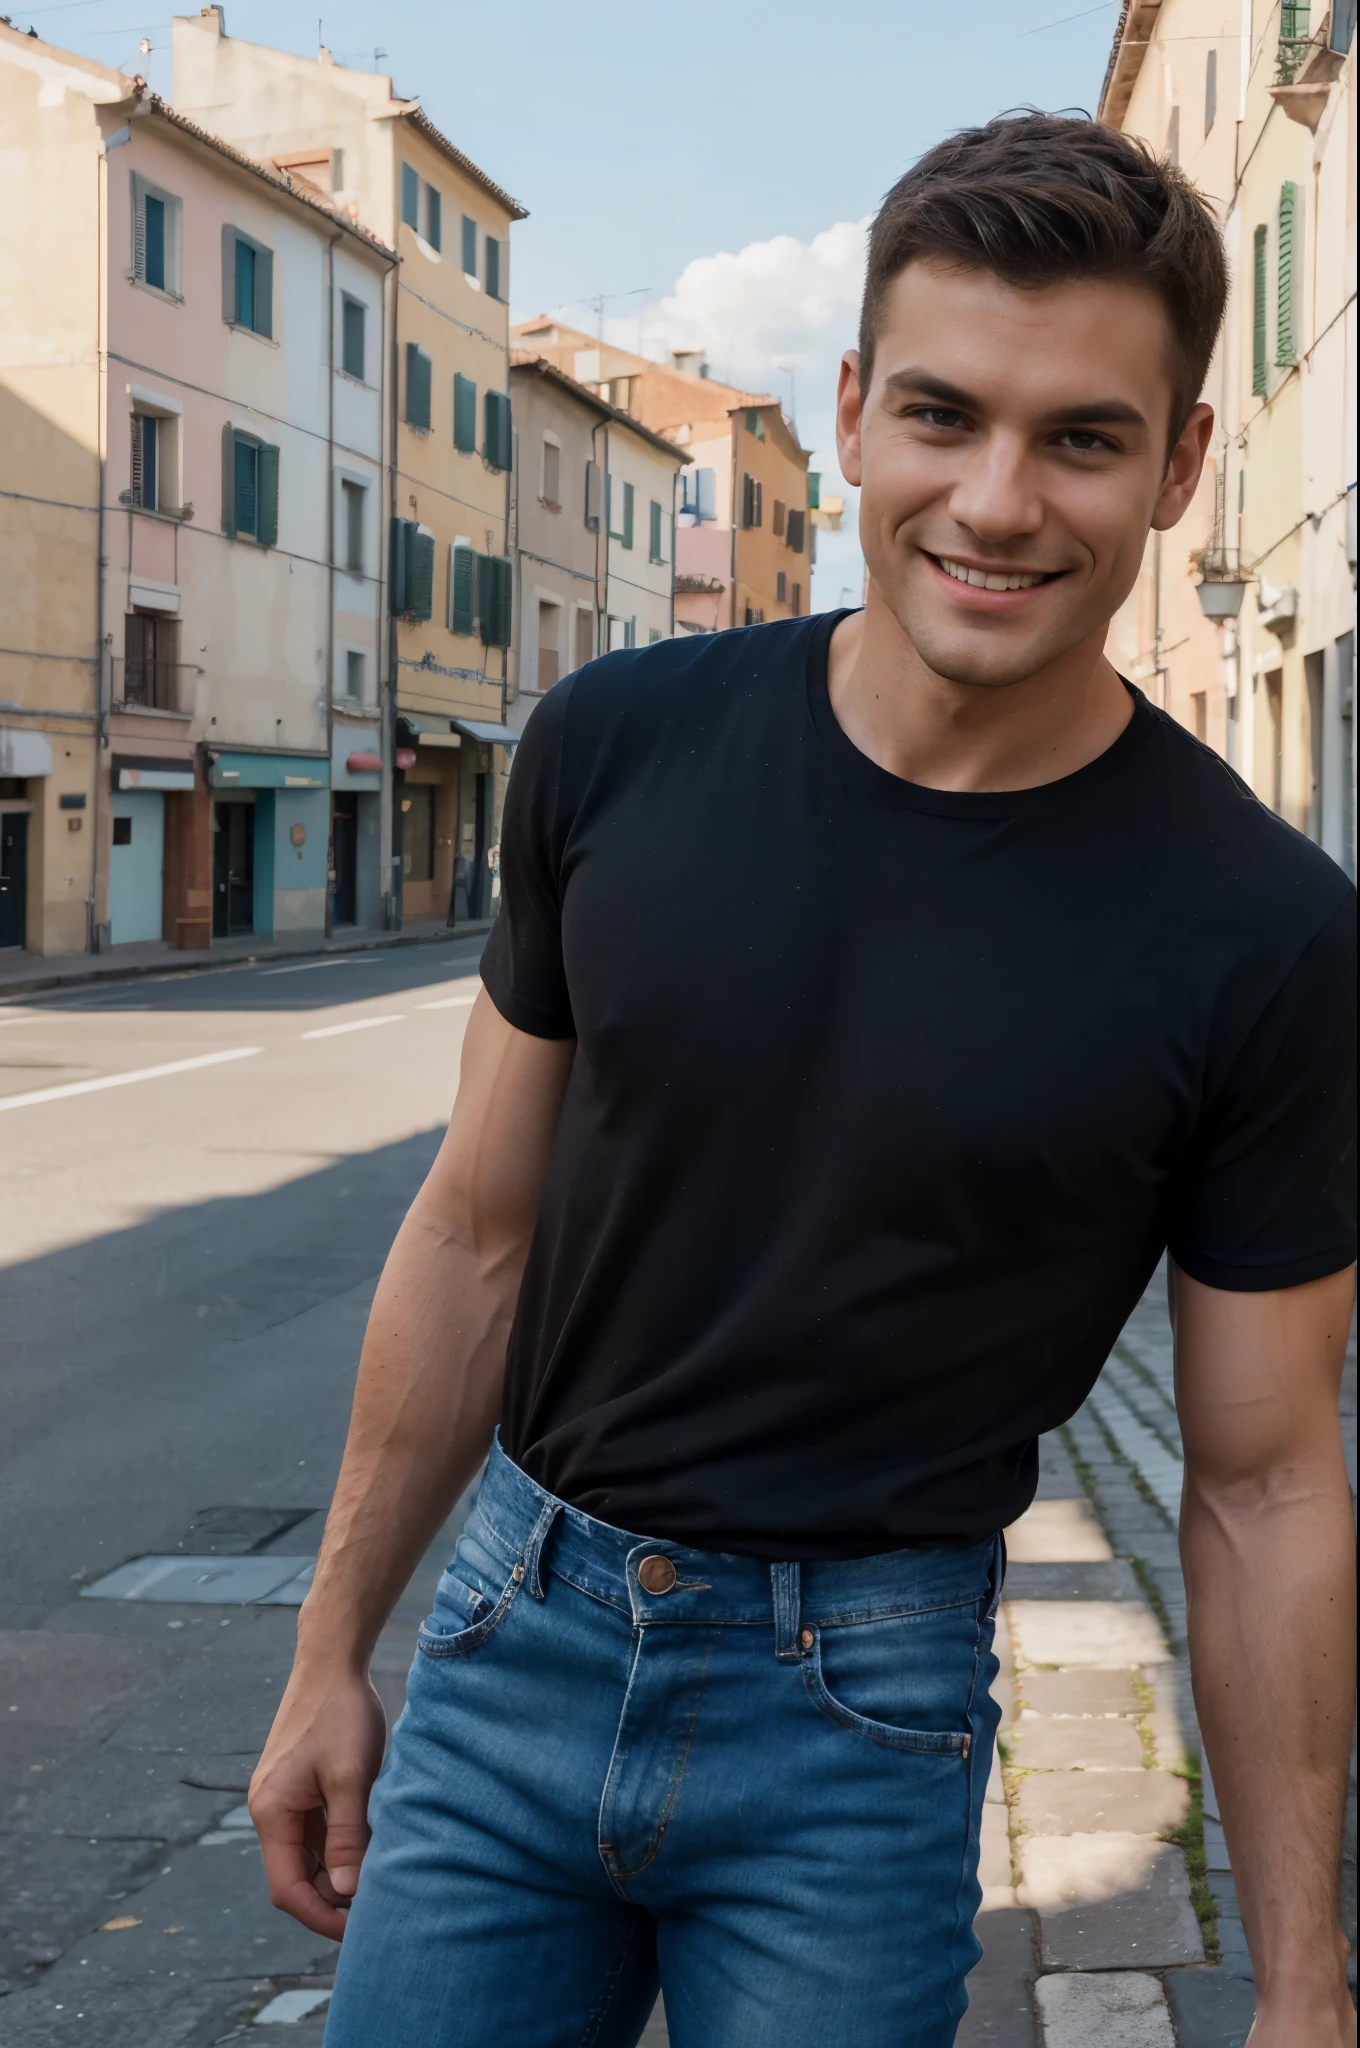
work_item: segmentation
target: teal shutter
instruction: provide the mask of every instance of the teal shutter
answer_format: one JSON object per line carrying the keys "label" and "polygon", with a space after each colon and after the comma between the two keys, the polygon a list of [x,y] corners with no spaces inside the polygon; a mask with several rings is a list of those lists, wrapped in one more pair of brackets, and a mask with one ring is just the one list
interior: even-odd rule
{"label": "teal shutter", "polygon": [[166,288],[166,263],[165,202],[150,194],[143,196],[141,202],[143,259],[139,274],[147,284],[163,290]]}
{"label": "teal shutter", "polygon": [[257,450],[257,512],[256,535],[261,545],[271,547],[277,545],[278,533],[279,456],[278,446],[263,444]]}
{"label": "teal shutter", "polygon": [[142,496],[143,488],[141,416],[134,413],[130,417],[131,436],[130,445],[130,472],[129,503],[135,507],[140,507],[143,501]]}
{"label": "teal shutter", "polygon": [[436,251],[442,250],[442,201],[440,192],[432,186],[427,186],[426,191],[427,223],[426,239]]}
{"label": "teal shutter", "polygon": [[345,374],[362,382],[365,374],[365,306],[360,302],[347,296],[342,300],[342,366]]}
{"label": "teal shutter", "polygon": [[458,635],[472,635],[476,627],[476,571],[477,557],[472,547],[455,545],[451,552],[450,576],[451,580],[451,631]]}
{"label": "teal shutter", "polygon": [[623,482],[623,519],[621,539],[623,548],[632,549],[634,536],[634,503],[635,495],[633,483]]}
{"label": "teal shutter", "polygon": [[488,555],[478,555],[477,560],[477,603],[483,644],[489,646],[497,644],[496,635],[498,586],[496,567],[496,558]]}
{"label": "teal shutter", "polygon": [[254,331],[267,338],[274,338],[273,305],[274,259],[272,251],[257,245],[255,252],[255,301],[253,325]]}
{"label": "teal shutter", "polygon": [[1262,224],[1253,231],[1253,319],[1252,342],[1252,393],[1264,396],[1267,386],[1267,228]]}
{"label": "teal shutter", "polygon": [[408,535],[413,523],[399,517],[393,517],[391,524],[389,579],[389,609],[395,615],[403,615],[407,608]]}
{"label": "teal shutter", "polygon": [[650,501],[650,512],[649,552],[652,563],[659,563],[663,560],[662,545],[662,505],[657,501]]}
{"label": "teal shutter", "polygon": [[414,341],[406,344],[406,421],[418,431],[429,432],[431,419],[432,360]]}
{"label": "teal shutter", "polygon": [[464,214],[461,224],[461,239],[462,267],[464,274],[475,278],[478,274],[477,255],[477,231],[476,222]]}
{"label": "teal shutter", "polygon": [[235,324],[237,320],[237,257],[236,253],[237,237],[236,230],[230,226],[224,226],[222,232],[222,316],[225,323]]}
{"label": "teal shutter", "polygon": [[414,167],[404,162],[401,166],[401,218],[403,222],[418,231],[419,217],[419,179]]}
{"label": "teal shutter", "polygon": [[411,521],[407,544],[407,570],[406,615],[416,621],[427,621],[432,617],[434,576],[435,535],[428,529]]}
{"label": "teal shutter", "polygon": [[476,452],[476,401],[477,391],[475,382],[459,373],[454,374],[454,446],[461,452],[471,454]]}
{"label": "teal shutter", "polygon": [[257,537],[258,503],[258,464],[257,459],[259,444],[253,437],[238,434],[235,438],[234,461],[235,485],[235,529],[238,535],[243,533]]}
{"label": "teal shutter", "polygon": [[1292,366],[1297,358],[1295,323],[1294,241],[1298,201],[1298,185],[1287,180],[1281,187],[1278,220],[1276,365],[1282,367]]}
{"label": "teal shutter", "polygon": [[501,252],[499,240],[488,235],[485,242],[486,270],[485,288],[488,296],[498,301],[501,297],[500,256]]}
{"label": "teal shutter", "polygon": [[223,533],[234,538],[236,532],[235,501],[235,430],[229,425],[225,425],[222,432],[222,455],[221,472],[222,494],[222,515],[221,522]]}
{"label": "teal shutter", "polygon": [[513,571],[511,559],[502,556],[498,561],[498,606],[497,621],[498,635],[497,644],[503,648],[509,648],[512,636],[513,586]]}
{"label": "teal shutter", "polygon": [[484,402],[484,458],[493,469],[504,471],[510,467],[511,433],[511,409],[509,397],[501,392],[487,391]]}

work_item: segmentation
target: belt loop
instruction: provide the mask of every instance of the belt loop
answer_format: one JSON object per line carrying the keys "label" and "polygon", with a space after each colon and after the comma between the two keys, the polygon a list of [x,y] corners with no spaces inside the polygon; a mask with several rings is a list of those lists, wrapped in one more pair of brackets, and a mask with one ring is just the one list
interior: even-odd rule
{"label": "belt loop", "polygon": [[541,1562],[544,1545],[562,1506],[560,1501],[549,1498],[542,1509],[522,1555],[522,1568],[528,1580],[529,1589],[535,1600],[544,1601],[545,1593],[541,1575]]}
{"label": "belt loop", "polygon": [[798,1562],[772,1564],[771,1572],[775,1634],[775,1654],[778,1661],[799,1662],[802,1654],[799,1643],[801,1612],[801,1570]]}

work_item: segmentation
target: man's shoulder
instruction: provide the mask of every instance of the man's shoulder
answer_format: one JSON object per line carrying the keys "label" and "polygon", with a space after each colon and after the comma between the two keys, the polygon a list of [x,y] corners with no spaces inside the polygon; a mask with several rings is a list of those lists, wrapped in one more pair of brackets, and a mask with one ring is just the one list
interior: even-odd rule
{"label": "man's shoulder", "polygon": [[730,700],[735,692],[747,700],[803,671],[810,642],[825,621],[815,616],[703,634],[687,633],[635,648],[614,650],[587,663],[556,685],[534,715],[540,718],[551,703],[562,728],[589,729],[599,738],[627,727],[645,733],[680,717],[701,720],[716,700]]}

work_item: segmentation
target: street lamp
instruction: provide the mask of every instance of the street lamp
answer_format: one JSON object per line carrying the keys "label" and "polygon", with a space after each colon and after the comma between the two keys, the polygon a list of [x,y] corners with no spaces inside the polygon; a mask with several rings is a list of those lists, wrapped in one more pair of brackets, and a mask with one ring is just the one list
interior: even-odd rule
{"label": "street lamp", "polygon": [[1205,577],[1195,587],[1203,616],[1210,621],[1226,621],[1234,619],[1239,615],[1246,586],[1246,578],[1211,578]]}

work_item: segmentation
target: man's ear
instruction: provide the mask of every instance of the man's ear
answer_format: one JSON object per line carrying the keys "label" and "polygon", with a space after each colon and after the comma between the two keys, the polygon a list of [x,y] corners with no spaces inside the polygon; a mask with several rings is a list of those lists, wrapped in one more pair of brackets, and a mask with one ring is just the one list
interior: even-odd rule
{"label": "man's ear", "polygon": [[860,361],[858,351],[850,350],[843,355],[840,366],[836,412],[836,437],[839,465],[842,476],[848,484],[858,487],[862,480],[861,440],[862,400],[860,384]]}
{"label": "man's ear", "polygon": [[1172,452],[1150,523],[1153,530],[1167,530],[1179,522],[1195,494],[1207,455],[1214,424],[1214,412],[1209,404],[1201,402],[1193,408]]}

